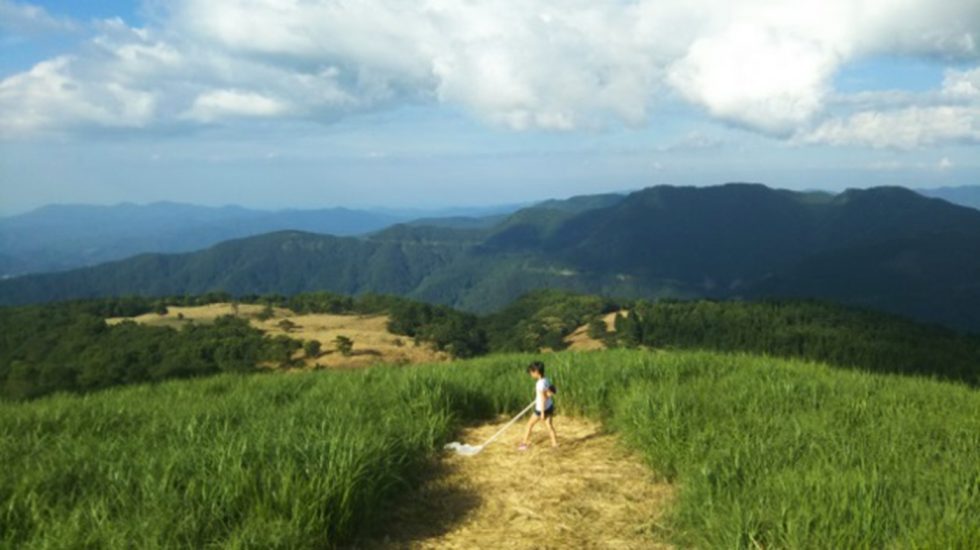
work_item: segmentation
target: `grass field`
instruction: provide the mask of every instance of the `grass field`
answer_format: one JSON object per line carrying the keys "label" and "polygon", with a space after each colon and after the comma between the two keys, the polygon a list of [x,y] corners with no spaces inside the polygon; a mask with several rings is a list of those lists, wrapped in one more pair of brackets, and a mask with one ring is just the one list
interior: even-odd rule
{"label": "grass field", "polygon": [[[594,351],[606,349],[605,343],[592,337],[588,333],[588,325],[581,325],[565,338],[565,341],[568,345],[567,351],[583,352],[586,351]],[[616,316],[621,314],[628,315],[628,311],[624,311],[607,314],[602,317],[608,333],[615,333],[615,320]]]}
{"label": "grass field", "polygon": [[[300,341],[317,340],[323,349],[318,357],[305,357],[302,349],[295,352],[294,361],[297,367],[364,367],[380,363],[395,364],[415,364],[448,361],[449,355],[434,349],[430,343],[416,342],[411,338],[391,333],[387,327],[389,319],[387,315],[328,314],[298,314],[287,308],[273,308],[273,316],[268,319],[259,318],[264,306],[253,304],[234,304],[222,302],[200,306],[169,306],[166,314],[148,313],[130,318],[119,317],[107,319],[107,324],[116,324],[128,320],[147,325],[180,328],[190,323],[211,323],[220,316],[233,315],[248,319],[252,326],[271,336],[284,335]],[[347,356],[335,351],[335,341],[338,336],[349,337],[354,343],[353,353]],[[287,331],[279,325],[284,320],[289,320],[294,326]]]}
{"label": "grass field", "polygon": [[[447,365],[243,376],[223,375],[207,379],[114,389],[83,396],[53,396],[26,403],[0,405],[0,546],[77,547],[227,546],[232,547],[323,547],[345,542],[386,517],[389,497],[419,483],[437,449],[464,424],[521,409],[531,398],[523,366],[532,356],[495,356]],[[964,386],[921,379],[866,374],[756,356],[685,352],[606,351],[544,355],[559,392],[559,411],[600,420],[645,457],[653,473],[677,485],[677,496],[666,518],[673,541],[684,547],[767,548],[895,547],[974,548],[980,546],[980,394]]]}

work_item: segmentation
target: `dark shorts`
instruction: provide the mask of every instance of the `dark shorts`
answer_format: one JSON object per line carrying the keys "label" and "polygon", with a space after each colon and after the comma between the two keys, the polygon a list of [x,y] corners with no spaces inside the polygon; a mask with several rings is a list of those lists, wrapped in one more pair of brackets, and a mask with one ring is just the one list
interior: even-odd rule
{"label": "dark shorts", "polygon": [[[544,419],[550,418],[554,416],[554,405],[550,406],[544,412]],[[542,415],[541,411],[534,409],[534,415],[539,417]]]}

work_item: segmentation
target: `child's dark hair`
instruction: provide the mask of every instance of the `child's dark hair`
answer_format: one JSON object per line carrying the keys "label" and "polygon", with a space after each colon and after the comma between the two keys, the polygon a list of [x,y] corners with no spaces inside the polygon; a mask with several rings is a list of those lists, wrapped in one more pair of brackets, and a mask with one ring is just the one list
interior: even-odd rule
{"label": "child's dark hair", "polygon": [[537,372],[543,377],[545,373],[545,367],[543,363],[539,361],[533,361],[527,368],[528,373]]}

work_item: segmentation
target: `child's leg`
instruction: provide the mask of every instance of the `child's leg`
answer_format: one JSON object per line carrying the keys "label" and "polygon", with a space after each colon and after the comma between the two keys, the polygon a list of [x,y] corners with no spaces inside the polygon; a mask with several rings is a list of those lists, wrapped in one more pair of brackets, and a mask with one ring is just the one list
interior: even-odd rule
{"label": "child's leg", "polygon": [[549,415],[546,420],[546,425],[549,431],[551,441],[553,448],[558,446],[557,436],[556,431],[553,424],[553,416]]}
{"label": "child's leg", "polygon": [[535,424],[539,421],[539,417],[533,414],[529,420],[524,437],[522,441],[523,444],[526,445],[528,444],[531,432]]}

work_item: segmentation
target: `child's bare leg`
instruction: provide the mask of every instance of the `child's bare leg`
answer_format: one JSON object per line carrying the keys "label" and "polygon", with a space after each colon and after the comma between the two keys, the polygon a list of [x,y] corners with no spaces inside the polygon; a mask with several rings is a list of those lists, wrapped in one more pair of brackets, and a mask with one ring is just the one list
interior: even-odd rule
{"label": "child's bare leg", "polygon": [[539,420],[537,416],[532,415],[532,416],[529,420],[524,437],[522,441],[523,444],[526,445],[528,444],[532,429]]}
{"label": "child's bare leg", "polygon": [[546,420],[546,425],[549,431],[551,441],[553,448],[558,446],[557,436],[556,431],[553,424],[553,417],[549,416]]}

